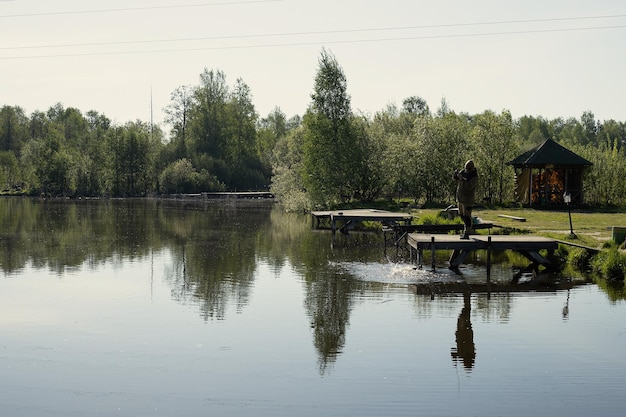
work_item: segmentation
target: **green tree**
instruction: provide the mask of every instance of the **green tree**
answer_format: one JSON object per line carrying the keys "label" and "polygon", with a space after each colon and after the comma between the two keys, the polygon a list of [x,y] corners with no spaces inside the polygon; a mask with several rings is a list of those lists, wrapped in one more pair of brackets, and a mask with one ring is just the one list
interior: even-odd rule
{"label": "green tree", "polygon": [[33,192],[54,196],[69,195],[75,194],[75,173],[76,167],[69,150],[64,145],[64,128],[60,123],[50,122],[47,126],[47,133],[41,138],[29,140],[22,151],[22,165],[26,172],[31,172],[29,178]]}
{"label": "green tree", "polygon": [[155,190],[155,184],[153,166],[156,154],[159,150],[157,142],[151,140],[150,127],[144,122],[130,122],[122,127],[118,127],[112,130],[107,138],[111,169],[110,188],[113,195],[118,196],[144,196],[149,192]]}
{"label": "green tree", "polygon": [[[425,196],[430,188],[423,176],[427,173],[430,162],[424,151],[424,144],[429,150],[432,140],[432,135],[427,135],[428,131],[432,132],[435,125],[425,101],[416,96],[403,100],[403,106],[401,110],[392,104],[376,114],[370,126],[370,135],[377,137],[377,141],[383,145],[380,168],[386,181],[384,190],[388,196],[405,197],[413,198],[416,202]],[[429,198],[433,197],[429,191]],[[446,189],[445,184],[442,189]]]}
{"label": "green tree", "polygon": [[585,135],[584,129],[580,122],[574,118],[570,118],[563,122],[554,139],[558,142],[565,146],[573,147],[579,145],[584,145],[587,143],[587,139]]}
{"label": "green tree", "polygon": [[16,187],[18,187],[21,182],[21,175],[19,167],[19,163],[14,153],[10,151],[0,151],[0,190],[10,190]]}
{"label": "green tree", "polygon": [[348,184],[351,190],[351,198],[361,201],[373,201],[379,196],[389,183],[388,179],[385,175],[384,170],[384,159],[385,141],[377,137],[369,135],[368,127],[369,123],[365,117],[351,117],[351,129],[353,136],[353,144],[351,154],[351,162],[348,180]]}
{"label": "green tree", "polygon": [[189,124],[192,135],[192,141],[193,151],[198,154],[207,154],[214,158],[223,159],[226,151],[226,131],[225,127],[226,117],[226,109],[229,91],[223,71],[205,70],[200,76],[200,85],[195,88],[193,94],[194,105],[191,110]]}
{"label": "green tree", "polygon": [[46,127],[48,123],[49,119],[47,117],[46,113],[40,111],[36,111],[31,114],[29,123],[30,127],[30,133],[29,131],[30,138],[36,139],[45,137],[46,132]]}
{"label": "green tree", "polygon": [[28,119],[24,113],[23,109],[19,107],[3,106],[0,110],[0,151],[11,151],[18,155],[21,148],[28,138]]}
{"label": "green tree", "polygon": [[600,147],[604,143],[609,144],[611,147],[616,146],[619,151],[626,156],[626,123],[620,122],[613,120],[608,120],[598,125],[597,143]]}
{"label": "green tree", "polygon": [[172,141],[176,143],[175,150],[175,156],[180,159],[187,155],[186,133],[191,111],[194,105],[193,95],[190,93],[191,89],[189,86],[179,86],[171,94],[171,102],[165,109],[165,120],[172,128]]}
{"label": "green tree", "polygon": [[553,138],[556,136],[554,128],[563,120],[557,120],[550,122],[541,117],[523,116],[515,122],[515,126],[514,126],[520,147],[521,148],[531,148],[538,145],[549,138]]}
{"label": "green tree", "polygon": [[623,180],[626,176],[626,161],[616,142],[606,141],[595,145],[591,144],[573,146],[569,149],[593,163],[593,165],[585,170],[584,193],[585,201],[595,205],[621,205],[626,203],[626,182]]}
{"label": "green tree", "polygon": [[257,136],[256,126],[258,116],[253,105],[250,88],[242,79],[238,79],[229,97],[227,105],[227,116],[225,130],[226,136],[224,160],[230,165],[231,171],[229,186],[233,189],[251,189],[268,188],[270,172],[263,172],[263,167],[257,152],[257,146],[256,142]]}
{"label": "green tree", "polygon": [[422,98],[418,96],[412,96],[403,100],[403,112],[420,116],[430,116],[430,111],[426,101]]}
{"label": "green tree", "polygon": [[385,148],[383,168],[390,185],[388,191],[392,195],[400,198],[407,197],[412,198],[416,203],[426,195],[426,184],[423,180],[423,174],[426,170],[425,165],[426,161],[420,148],[418,142],[415,138],[408,136],[388,136],[386,139],[388,144]]}
{"label": "green tree", "polygon": [[514,174],[513,169],[507,163],[518,155],[518,143],[513,140],[514,130],[513,120],[509,111],[503,111],[499,116],[490,110],[473,117],[471,137],[471,152],[479,170],[480,183],[480,189],[488,201],[501,203],[512,198],[513,182]]}
{"label": "green tree", "polygon": [[[31,115],[29,131],[33,142],[26,148],[29,156],[40,161],[35,163],[27,158],[21,159],[25,166],[23,170],[25,177],[30,180],[37,178],[34,189],[42,188],[42,192],[50,194],[76,195],[83,196],[90,195],[94,196],[101,195],[105,187],[106,167],[105,136],[111,124],[109,119],[93,110],[84,115],[76,108],[65,108],[58,102],[46,112],[36,112]],[[46,155],[46,159],[41,162],[42,155]]]}
{"label": "green tree", "polygon": [[241,166],[252,159],[256,159],[256,127],[257,115],[252,100],[250,88],[241,78],[237,80],[228,101],[228,137],[226,141],[226,160],[237,165]]}
{"label": "green tree", "polygon": [[166,107],[167,121],[172,127],[172,140],[158,156],[158,166],[162,169],[176,161],[185,158],[192,162],[194,167],[200,171],[204,170],[218,178],[219,182],[226,185],[228,189],[265,189],[269,186],[271,173],[270,164],[261,157],[257,141],[257,122],[258,116],[254,107],[250,88],[241,78],[237,79],[232,89],[227,85],[224,71],[205,69],[200,75],[200,84],[192,88],[180,87],[172,93],[172,103]]}
{"label": "green tree", "polygon": [[581,117],[581,122],[583,129],[584,141],[584,145],[589,143],[596,144],[597,135],[599,130],[599,123],[596,122],[594,114],[590,111],[585,111]]}
{"label": "green tree", "polygon": [[419,150],[416,141],[413,136],[413,126],[416,119],[412,116],[408,118],[406,113],[398,113],[396,107],[392,105],[375,115],[368,128],[368,133],[372,140],[381,145],[380,171],[386,180],[385,194],[389,197],[395,197],[399,198],[408,197],[414,198],[416,201],[421,197],[422,193],[420,178],[422,171],[421,167],[418,163]]}
{"label": "green tree", "polygon": [[260,119],[258,123],[256,143],[257,150],[257,154],[264,166],[271,169],[272,161],[272,156],[273,150],[280,138],[284,137],[287,133],[287,116],[281,111],[279,107],[275,107],[268,115],[267,117]]}
{"label": "green tree", "polygon": [[275,196],[277,201],[281,203],[289,211],[308,211],[311,207],[311,202],[307,193],[301,176],[304,140],[304,129],[300,127],[291,130],[285,135],[279,138],[273,150],[272,164],[273,170],[272,181],[270,189]]}
{"label": "green tree", "polygon": [[346,201],[356,197],[360,197],[362,180],[366,177],[367,151],[367,139],[360,128],[356,125],[351,111],[350,98],[347,92],[347,80],[335,57],[326,51],[322,50],[314,85],[314,90],[311,96],[312,101],[303,119],[304,135],[303,158],[303,181],[314,204],[325,206]]}
{"label": "green tree", "polygon": [[76,194],[82,196],[98,196],[102,194],[106,188],[107,167],[106,140],[107,133],[111,126],[111,121],[104,115],[92,110],[87,113],[85,119],[87,123],[87,131],[84,144],[79,148],[76,157],[78,161],[77,172],[77,187]]}
{"label": "green tree", "polygon": [[82,152],[87,151],[89,146],[89,139],[88,122],[79,110],[74,108],[66,108],[59,121],[64,125],[64,133],[66,144],[70,147]]}
{"label": "green tree", "polygon": [[458,115],[449,108],[444,112],[440,112],[439,116],[431,119],[425,117],[421,124],[416,127],[414,136],[417,143],[418,155],[415,162],[421,169],[419,174],[420,188],[424,190],[424,197],[427,202],[449,202],[454,200],[454,193],[455,185],[451,178],[453,170],[460,167],[468,159],[469,125],[469,117],[464,114]]}
{"label": "green tree", "polygon": [[164,193],[197,193],[203,191],[219,191],[223,190],[224,186],[218,182],[216,178],[212,176],[205,170],[198,172],[190,161],[184,158],[171,164],[165,168],[161,174],[160,184]]}

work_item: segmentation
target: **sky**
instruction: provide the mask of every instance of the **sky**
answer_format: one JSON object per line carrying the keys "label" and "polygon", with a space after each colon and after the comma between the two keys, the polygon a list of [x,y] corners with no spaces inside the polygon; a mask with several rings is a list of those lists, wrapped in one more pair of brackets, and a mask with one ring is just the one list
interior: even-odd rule
{"label": "sky", "polygon": [[578,118],[588,110],[600,121],[612,119],[626,122],[626,4],[621,0],[450,0],[445,2],[413,0],[117,0],[98,1],[77,0],[0,0],[0,106],[19,106],[29,115],[34,111],[45,111],[57,103],[83,111],[95,110],[119,124],[139,120],[163,125],[164,109],[170,102],[172,92],[179,86],[197,86],[203,69],[223,71],[231,88],[239,78],[250,87],[253,105],[262,118],[278,107],[289,117],[304,114],[310,102],[322,49],[333,54],[344,71],[353,111],[371,116],[414,95],[423,98],[434,112],[444,99],[453,111],[472,114],[509,110],[515,119],[525,115],[548,118]]}

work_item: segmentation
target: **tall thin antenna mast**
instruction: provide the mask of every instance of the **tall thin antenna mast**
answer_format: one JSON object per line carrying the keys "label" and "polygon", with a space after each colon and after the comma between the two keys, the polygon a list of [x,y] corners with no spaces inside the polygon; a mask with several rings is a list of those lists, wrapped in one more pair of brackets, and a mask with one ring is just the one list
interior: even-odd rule
{"label": "tall thin antenna mast", "polygon": [[151,85],[150,96],[150,127],[151,139],[153,139],[154,124],[153,121],[153,102],[152,87]]}

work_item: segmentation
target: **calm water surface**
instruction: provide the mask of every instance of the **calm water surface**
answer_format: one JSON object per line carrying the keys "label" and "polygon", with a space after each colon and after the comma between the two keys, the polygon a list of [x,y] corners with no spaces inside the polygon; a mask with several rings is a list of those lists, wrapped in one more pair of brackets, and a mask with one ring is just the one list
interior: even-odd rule
{"label": "calm water surface", "polygon": [[[309,216],[288,215],[264,202],[186,204],[166,202],[99,201],[63,202],[0,198],[0,416],[414,416],[622,416],[626,411],[626,309],[623,289],[593,284],[577,285],[568,290],[481,294],[416,295],[415,285],[435,281],[455,281],[460,278],[443,268],[435,272],[417,269],[383,247],[381,234],[338,236],[333,245],[329,232],[312,231]],[[464,267],[465,280],[484,280],[484,266]],[[505,280],[512,276],[511,265],[505,264],[494,270],[495,279]]]}

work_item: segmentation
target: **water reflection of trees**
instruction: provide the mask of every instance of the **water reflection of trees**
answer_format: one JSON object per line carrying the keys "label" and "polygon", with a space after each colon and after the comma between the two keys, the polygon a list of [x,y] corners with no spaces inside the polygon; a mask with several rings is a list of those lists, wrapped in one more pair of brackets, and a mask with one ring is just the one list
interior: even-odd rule
{"label": "water reflection of trees", "polygon": [[61,200],[35,200],[20,198],[2,198],[0,202],[0,243],[3,249],[0,258],[0,267],[6,273],[15,273],[29,264],[36,268],[46,268],[61,273],[67,269],[85,265],[94,267],[103,262],[120,257],[132,258],[146,255],[154,244],[159,245],[147,231],[155,221],[152,207],[144,205],[135,205],[133,201],[113,202],[86,201],[79,204],[65,202]]}
{"label": "water reflection of trees", "polygon": [[[268,262],[278,268],[289,261],[298,274],[303,277],[305,286],[305,306],[313,334],[314,344],[318,354],[319,369],[321,374],[326,373],[332,366],[343,349],[350,315],[356,295],[362,290],[365,284],[339,269],[331,267],[336,255],[330,248],[331,238],[329,233],[311,230],[311,220],[306,216],[284,213],[275,209],[271,215],[271,225],[259,246],[260,252],[268,257]],[[350,250],[359,250],[358,246],[351,245]]]}
{"label": "water reflection of trees", "polygon": [[267,204],[256,205],[250,202],[192,205],[180,208],[176,208],[180,203],[174,202],[168,211],[171,215],[163,224],[162,235],[167,238],[168,245],[174,261],[166,276],[172,288],[172,295],[180,301],[192,299],[200,304],[201,315],[206,319],[223,319],[227,308],[233,304],[240,311],[248,302],[256,268],[256,235],[266,229],[270,211]]}
{"label": "water reflection of trees", "polygon": [[106,261],[114,264],[150,256],[156,251],[168,249],[172,255],[172,264],[166,273],[174,298],[197,301],[205,318],[223,318],[227,305],[236,304],[239,308],[248,302],[250,287],[256,266],[255,254],[256,234],[267,225],[270,210],[267,203],[242,202],[233,204],[211,202],[195,203],[170,202],[166,200],[90,200],[76,201],[26,199],[0,199],[0,244],[2,248],[0,255],[0,268],[6,273],[16,273],[29,265],[62,273],[69,268],[84,266],[95,268]]}
{"label": "water reflection of trees", "polygon": [[310,320],[315,346],[319,354],[320,372],[326,372],[343,348],[354,296],[364,284],[328,266],[333,257],[328,233],[312,233],[308,217],[285,213],[263,202],[218,203],[214,202],[191,203],[163,200],[89,200],[78,201],[23,199],[1,199],[0,204],[0,246],[0,267],[6,273],[15,273],[29,265],[62,273],[69,268],[82,267],[96,268],[105,263],[117,264],[136,259],[151,259],[155,252],[170,254],[171,260],[166,267],[165,276],[174,299],[187,303],[197,303],[204,319],[223,319],[228,307],[233,306],[240,310],[248,303],[258,260],[262,259],[278,271],[289,262],[303,278],[306,293],[304,303]]}
{"label": "water reflection of trees", "polygon": [[601,277],[594,277],[594,282],[604,291],[607,296],[608,300],[614,303],[615,302],[623,300],[626,300],[626,282],[622,281],[614,282]]}
{"label": "water reflection of trees", "polygon": [[307,290],[305,303],[311,322],[314,338],[314,343],[319,355],[319,365],[320,373],[324,374],[335,361],[341,352],[345,344],[346,329],[349,323],[349,318],[353,302],[354,279],[327,272],[311,273],[306,279],[306,286]]}
{"label": "water reflection of trees", "polygon": [[[0,268],[6,274],[18,272],[30,265],[62,273],[69,268],[80,267],[96,268],[103,263],[122,263],[129,259],[148,259],[155,253],[170,254],[171,259],[166,268],[165,277],[171,289],[172,297],[180,302],[197,304],[204,320],[223,319],[229,306],[241,310],[249,301],[258,261],[262,261],[278,272],[288,263],[302,279],[305,292],[304,305],[308,316],[321,374],[327,372],[343,350],[352,309],[362,293],[377,285],[360,281],[344,271],[333,267],[334,261],[371,259],[372,254],[383,254],[382,248],[371,245],[367,237],[355,237],[331,248],[330,233],[312,230],[309,216],[289,214],[265,202],[250,202],[226,203],[222,202],[184,203],[165,200],[149,200],[47,201],[21,199],[0,199]],[[490,298],[485,294],[472,294],[472,308],[466,302],[459,313],[458,297],[434,302],[428,297],[415,297],[415,311],[419,317],[429,317],[435,309],[448,309],[451,316],[458,315],[459,326],[475,317],[490,321],[508,321],[511,312],[512,298],[504,293]],[[473,332],[471,341],[456,346],[457,359],[467,366],[473,363],[476,352],[463,347],[473,346]],[[456,341],[470,340],[468,327],[450,327],[450,335],[456,334]],[[625,293],[611,290],[611,299],[623,298]]]}

